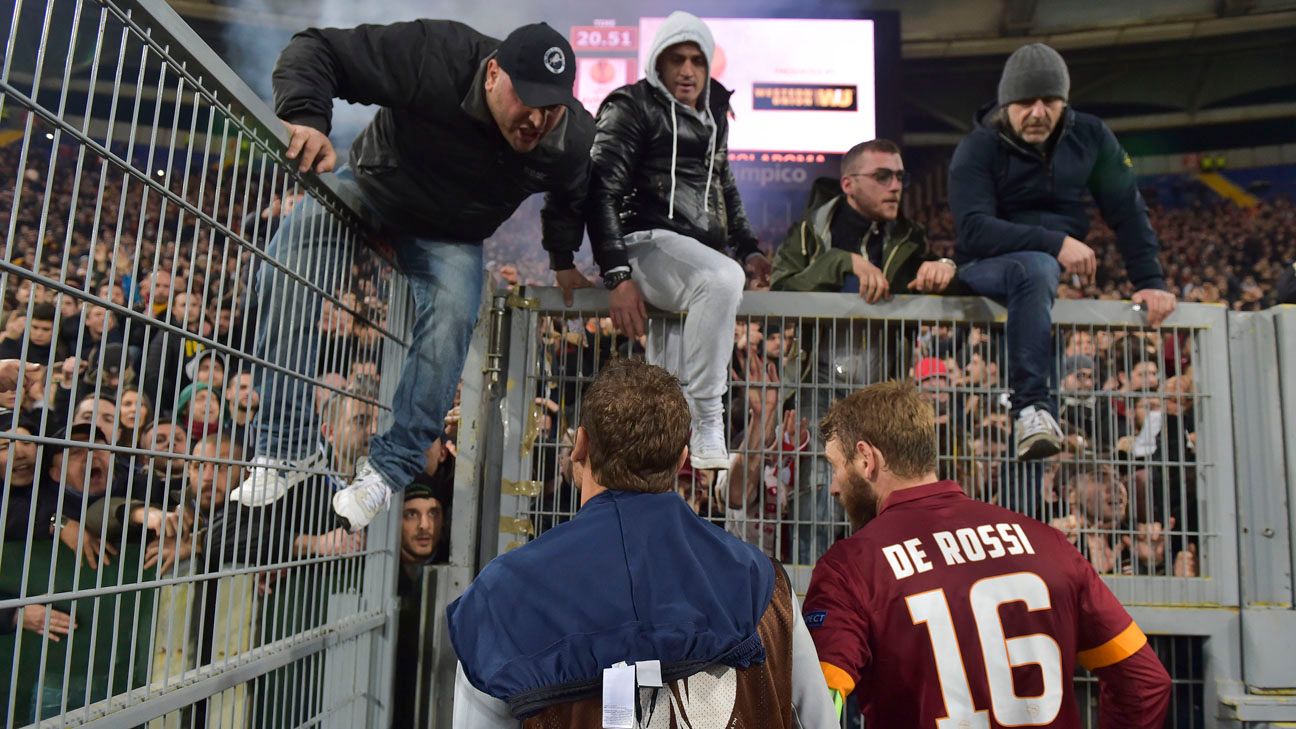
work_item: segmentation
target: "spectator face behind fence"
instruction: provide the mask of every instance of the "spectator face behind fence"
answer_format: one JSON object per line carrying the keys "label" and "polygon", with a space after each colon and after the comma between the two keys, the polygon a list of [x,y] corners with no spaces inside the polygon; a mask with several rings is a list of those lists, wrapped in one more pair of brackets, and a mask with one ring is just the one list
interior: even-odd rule
{"label": "spectator face behind fence", "polygon": [[170,298],[172,287],[172,278],[170,272],[164,268],[159,268],[143,280],[140,285],[140,297],[145,306],[154,309],[165,306]]}
{"label": "spectator face behind fence", "polygon": [[[488,107],[501,133],[514,151],[525,154],[535,150],[545,135],[553,131],[564,117],[566,110],[560,103],[537,108],[526,105],[517,94],[510,76],[505,72],[496,59],[492,57],[487,63],[485,94]],[[565,62],[569,64],[574,63],[574,58],[567,58]]]}
{"label": "spectator face behind fence", "polygon": [[338,336],[344,336],[350,333],[355,323],[355,315],[345,307],[356,309],[356,296],[348,291],[339,298],[344,306],[339,306],[327,297],[322,302],[319,328],[322,333]]}
{"label": "spectator face behind fence", "polygon": [[442,539],[444,524],[444,514],[441,502],[425,490],[415,491],[415,487],[411,487],[407,492],[403,506],[401,552],[402,562],[410,566],[421,566],[431,559]]}
{"label": "spectator face behind fence", "polygon": [[771,332],[766,336],[764,352],[766,358],[773,361],[776,361],[782,358],[784,351],[784,342],[782,332],[776,330]]}
{"label": "spectator face behind fence", "polygon": [[1095,389],[1095,370],[1093,357],[1083,355],[1067,356],[1063,364],[1063,371],[1062,390],[1075,392],[1080,391],[1091,391]]}
{"label": "spectator face behind fence", "polygon": [[1067,338],[1067,342],[1064,354],[1065,357],[1080,356],[1094,357],[1097,353],[1097,345],[1093,333],[1086,331],[1073,331]]}
{"label": "spectator face behind fence", "polygon": [[1084,526],[1108,529],[1115,529],[1124,522],[1128,506],[1128,489],[1111,468],[1100,467],[1089,472],[1077,475],[1067,495],[1074,513],[1081,519]]}
{"label": "spectator face behind fence", "polygon": [[919,360],[914,369],[914,378],[924,396],[933,407],[938,417],[947,416],[950,406],[951,394],[948,389],[952,387],[953,382],[946,364],[943,360],[935,357],[928,357]]}
{"label": "spectator face behind fence", "polygon": [[91,396],[83,399],[79,402],[74,412],[73,424],[86,424],[93,423],[106,434],[111,435],[117,433],[116,410],[116,404],[109,399]]}
{"label": "spectator face behind fence", "polygon": [[685,42],[670,46],[663,50],[658,57],[656,70],[664,86],[675,99],[692,108],[699,108],[699,103],[708,82],[708,59],[697,43]]}
{"label": "spectator face behind fence", "polygon": [[197,293],[187,293],[183,291],[177,291],[171,298],[169,312],[172,323],[187,330],[193,331],[203,311],[201,299]]}
{"label": "spectator face behind fence", "polygon": [[19,341],[25,336],[27,318],[23,309],[15,309],[10,311],[6,319],[3,337],[8,340]]}
{"label": "spectator face behind fence", "polygon": [[[164,454],[184,454],[188,452],[189,440],[186,431],[179,425],[165,422],[157,425],[143,434],[141,447]],[[148,465],[155,474],[164,478],[177,478],[184,474],[188,461],[183,458],[169,458],[164,455],[149,455],[147,459]]]}
{"label": "spectator face behind fence", "polygon": [[221,339],[225,338],[229,333],[231,329],[233,320],[233,312],[231,307],[218,305],[213,309],[209,319],[215,323],[215,336]]}
{"label": "spectator face behind fence", "polygon": [[304,197],[303,193],[295,193],[286,196],[282,201],[279,213],[281,217],[287,217]]}
{"label": "spectator face behind fence", "polygon": [[[80,303],[75,297],[63,295],[58,302],[58,311],[61,318],[66,319],[76,317],[80,312]],[[68,279],[67,284],[76,288],[80,288],[80,284]]]}
{"label": "spectator face behind fence", "polygon": [[87,305],[83,325],[94,340],[102,339],[104,332],[112,326],[113,319],[111,313],[107,308],[99,306]]}
{"label": "spectator face behind fence", "polygon": [[842,169],[841,186],[848,203],[854,210],[870,220],[886,222],[895,220],[899,214],[903,186],[904,166],[899,153],[872,149],[867,149],[856,155],[847,155]]}
{"label": "spectator face behind fence", "polygon": [[[8,473],[8,484],[13,487],[30,487],[34,481],[37,464],[37,445],[31,441],[0,439],[0,479]],[[13,429],[14,434],[31,435],[30,430],[23,426],[19,426]],[[8,470],[12,466],[12,473]]]}
{"label": "spectator face behind fence", "polygon": [[221,421],[221,399],[219,393],[209,388],[201,388],[194,391],[190,400],[187,404],[186,415],[191,427],[191,432],[198,431],[211,432]]}
{"label": "spectator face behind fence", "polygon": [[191,380],[195,382],[207,384],[214,389],[219,390],[223,387],[225,374],[225,366],[223,361],[217,353],[212,352],[205,356],[201,356],[197,362]]}
{"label": "spectator face behind fence", "polygon": [[1159,377],[1160,369],[1157,363],[1150,361],[1142,361],[1134,365],[1129,372],[1126,389],[1135,392],[1148,392],[1157,390],[1159,386]]}
{"label": "spectator face behind fence", "polygon": [[32,287],[32,282],[26,279],[19,280],[15,289],[14,297],[17,304],[23,307],[30,302]]}
{"label": "spectator face behind fence", "polygon": [[826,446],[826,455],[833,472],[829,492],[838,500],[854,528],[861,528],[876,516],[879,506],[877,484],[887,473],[891,479],[912,479],[935,474],[937,457],[935,414],[924,396],[909,382],[894,380],[869,386],[833,403],[820,425]]}
{"label": "spectator face behind fence", "polygon": [[376,434],[377,424],[376,407],[349,395],[336,395],[325,403],[321,427],[321,432],[325,442],[330,445],[336,470],[344,474],[352,474],[358,458],[368,453],[370,440]]}
{"label": "spectator face behind fence", "polygon": [[135,433],[149,420],[151,413],[151,407],[142,393],[134,389],[128,389],[121,395],[119,422],[122,429],[130,433]]}
{"label": "spectator face behind fence", "polygon": [[243,372],[236,375],[224,391],[224,396],[228,407],[236,422],[244,423],[259,410],[259,394],[254,386],[254,375],[250,372]]}
{"label": "spectator face behind fence", "polygon": [[1167,415],[1179,416],[1184,414],[1192,408],[1193,402],[1192,398],[1193,386],[1191,377],[1187,375],[1179,375],[1165,380],[1163,384],[1163,391],[1166,395],[1163,408]]}
{"label": "spectator face behind fence", "polygon": [[101,298],[109,301],[120,306],[125,306],[126,302],[125,291],[122,286],[115,284],[102,284],[97,291],[97,295]]}
{"label": "spectator face behind fence", "polygon": [[[58,450],[54,455],[47,474],[55,482],[75,491],[93,497],[101,496],[107,492],[111,466],[111,457],[108,451],[101,449],[92,449],[85,446],[75,446]],[[78,424],[71,427],[67,439],[78,442],[108,444],[108,437],[92,424]]]}
{"label": "spectator face behind fence", "polygon": [[690,428],[690,413],[678,381],[663,369],[630,359],[618,358],[608,363],[585,391],[580,423],[571,454],[574,485],[581,491],[582,504],[605,489],[649,493],[663,493],[675,489],[677,474],[685,461]]}
{"label": "spectator face behind fence", "polygon": [[345,390],[348,386],[348,382],[346,377],[339,373],[326,373],[322,378],[324,385],[317,385],[314,390],[315,406],[317,414],[322,413],[327,402],[333,397],[338,394],[335,390]]}
{"label": "spectator face behind fence", "polygon": [[52,340],[54,328],[54,311],[52,305],[38,304],[33,309],[27,330],[27,336],[31,344],[40,347],[48,346]]}
{"label": "spectator face behind fence", "polygon": [[242,466],[213,462],[209,459],[242,460],[242,450],[229,436],[210,436],[200,441],[194,448],[192,455],[201,460],[189,460],[189,487],[200,513],[210,515],[224,504],[229,491],[245,479]]}

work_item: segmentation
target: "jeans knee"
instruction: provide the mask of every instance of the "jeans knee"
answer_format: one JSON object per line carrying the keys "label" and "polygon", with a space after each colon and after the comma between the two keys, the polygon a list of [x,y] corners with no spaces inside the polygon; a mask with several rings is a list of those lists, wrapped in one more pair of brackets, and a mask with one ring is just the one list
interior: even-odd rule
{"label": "jeans knee", "polygon": [[1014,257],[1012,269],[1014,289],[1045,294],[1050,297],[1054,296],[1060,279],[1061,269],[1058,260],[1049,254],[1040,252],[1026,252]]}

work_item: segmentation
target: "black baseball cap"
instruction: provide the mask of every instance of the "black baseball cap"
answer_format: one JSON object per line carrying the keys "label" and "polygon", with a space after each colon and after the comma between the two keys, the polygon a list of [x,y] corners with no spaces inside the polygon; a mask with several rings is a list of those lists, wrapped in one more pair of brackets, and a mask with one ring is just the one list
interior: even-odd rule
{"label": "black baseball cap", "polygon": [[560,105],[575,109],[579,104],[572,93],[576,73],[574,52],[565,37],[544,22],[520,26],[507,36],[497,50],[496,60],[510,78],[517,94],[525,105],[536,108]]}

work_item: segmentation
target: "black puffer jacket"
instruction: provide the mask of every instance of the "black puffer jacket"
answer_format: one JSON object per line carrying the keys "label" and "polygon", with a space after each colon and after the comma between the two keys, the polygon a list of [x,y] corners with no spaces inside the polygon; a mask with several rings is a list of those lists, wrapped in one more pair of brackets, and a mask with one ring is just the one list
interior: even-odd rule
{"label": "black puffer jacket", "polygon": [[715,132],[698,114],[675,102],[645,79],[612,92],[605,100],[597,116],[587,222],[596,260],[603,271],[627,264],[624,234],[656,228],[669,229],[720,250],[732,245],[739,261],[758,251],[757,239],[745,215],[734,178],[727,159],[728,112],[730,92],[712,79],[708,99]]}
{"label": "black puffer jacket", "polygon": [[507,143],[487,110],[482,88],[484,64],[501,42],[456,21],[420,20],[388,25],[362,25],[351,29],[311,28],[296,34],[280,57],[273,76],[277,115],[284,120],[329,132],[333,98],[382,107],[351,147],[350,161],[366,199],[378,209],[383,223],[392,232],[444,240],[476,243],[491,235],[532,193],[548,192],[543,213],[543,242],[555,269],[570,268],[582,238],[584,205],[593,123],[585,109],[569,110],[563,122],[532,153],[518,154]]}

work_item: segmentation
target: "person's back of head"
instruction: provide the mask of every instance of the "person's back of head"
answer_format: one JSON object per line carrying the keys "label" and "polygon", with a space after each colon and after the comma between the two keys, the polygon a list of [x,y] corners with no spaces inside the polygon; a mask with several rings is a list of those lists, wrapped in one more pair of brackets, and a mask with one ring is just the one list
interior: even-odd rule
{"label": "person's back of head", "polygon": [[847,457],[853,455],[857,443],[867,443],[877,450],[885,460],[889,470],[900,478],[919,477],[935,469],[937,449],[934,411],[927,398],[911,380],[892,380],[867,386],[834,403],[819,425],[826,441],[837,440]]}
{"label": "person's back of head", "polygon": [[620,358],[611,361],[599,374],[584,393],[580,426],[585,433],[587,466],[597,484],[613,490],[659,493],[672,490],[690,436],[690,413],[679,381],[664,369],[635,360]]}

